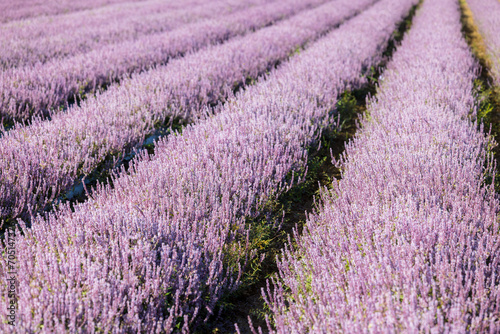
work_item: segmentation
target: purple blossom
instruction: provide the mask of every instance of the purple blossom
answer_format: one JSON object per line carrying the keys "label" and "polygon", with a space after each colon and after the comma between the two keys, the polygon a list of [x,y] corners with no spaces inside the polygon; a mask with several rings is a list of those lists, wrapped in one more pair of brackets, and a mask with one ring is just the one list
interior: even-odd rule
{"label": "purple blossom", "polygon": [[6,23],[0,26],[0,68],[5,70],[9,68],[46,62],[55,58],[59,59],[91,51],[104,46],[128,40],[133,40],[149,34],[158,33],[174,29],[180,25],[196,21],[200,19],[213,17],[218,13],[227,13],[233,9],[244,8],[253,3],[262,3],[263,1],[224,0],[207,2],[200,0],[189,0],[181,3],[170,0],[166,1],[156,1],[141,2],[134,6],[128,6],[109,9],[105,7],[101,10],[77,12],[55,17],[42,17],[26,21]]}
{"label": "purple blossom", "polygon": [[115,10],[124,6],[125,5],[119,3],[126,2],[128,6],[140,4],[143,0],[98,0],[70,1],[66,0],[54,2],[48,2],[36,0],[19,0],[17,1],[2,1],[0,4],[0,14],[1,12],[0,22],[5,22],[24,19],[35,17],[61,14],[75,11],[88,10],[92,9],[97,10],[103,9],[108,10],[110,9]]}

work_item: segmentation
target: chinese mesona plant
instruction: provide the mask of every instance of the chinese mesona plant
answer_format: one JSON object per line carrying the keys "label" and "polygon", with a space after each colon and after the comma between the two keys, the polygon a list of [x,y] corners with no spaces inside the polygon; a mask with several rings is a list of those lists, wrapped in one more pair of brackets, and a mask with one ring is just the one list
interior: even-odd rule
{"label": "chinese mesona plant", "polygon": [[4,70],[25,65],[32,65],[83,53],[108,45],[129,40],[133,40],[149,34],[158,33],[174,29],[180,25],[189,23],[223,13],[229,13],[233,10],[247,8],[253,4],[261,4],[268,1],[220,0],[206,2],[199,0],[187,0],[181,5],[177,2],[169,0],[163,1],[143,2],[140,7],[124,8],[113,8],[116,10],[98,11],[82,11],[54,17],[42,18],[0,25],[0,68]]}
{"label": "chinese mesona plant", "polygon": [[277,62],[285,59],[299,47],[316,38],[371,4],[374,0],[364,0],[353,3],[349,0],[337,0],[299,14],[290,19],[221,45],[214,46],[182,58],[173,60],[169,64],[135,76],[122,82],[94,98],[90,98],[64,112],[55,114],[50,121],[35,120],[30,126],[18,126],[4,134],[0,139],[0,217],[25,217],[31,212],[35,212],[72,185],[77,177],[91,172],[108,157],[142,142],[145,136],[153,132],[156,125],[175,118],[194,119],[204,114],[203,107],[222,101],[230,95],[236,86],[245,83],[246,78],[256,78],[274,66]]}
{"label": "chinese mesona plant", "polygon": [[[89,52],[61,59],[10,69],[0,73],[0,114],[5,120],[10,119],[25,121],[35,116],[45,117],[58,111],[53,109],[66,104],[68,100],[74,96],[92,92],[103,85],[111,83],[127,75],[165,63],[169,60],[200,49],[209,45],[219,43],[238,35],[242,35],[293,15],[301,11],[321,4],[324,0],[289,0],[245,8],[244,4],[230,6],[223,2],[215,2],[200,12],[211,18],[190,24],[176,24],[181,27],[161,33],[145,35],[133,40],[101,47]],[[235,13],[228,14],[231,9]]]}
{"label": "chinese mesona plant", "polygon": [[279,274],[265,295],[272,314],[272,332],[281,333],[324,332],[332,333],[391,332],[498,332],[500,328],[499,249],[498,203],[491,179],[494,175],[489,139],[469,118],[474,116],[473,84],[478,68],[462,36],[458,3],[452,0],[426,0],[418,12],[411,29],[396,52],[383,77],[376,97],[371,100],[359,134],[347,147],[341,162],[342,178],[322,195],[323,206],[309,217],[303,236],[297,236],[297,244],[284,250],[279,265]]}
{"label": "chinese mesona plant", "polygon": [[[221,106],[218,113],[185,128],[183,132],[157,142],[154,156],[143,155],[131,165],[129,172],[123,171],[113,179],[113,186],[100,187],[89,201],[75,206],[74,211],[67,207],[45,218],[40,217],[15,240],[19,265],[19,302],[17,331],[52,331],[155,332],[188,331],[204,316],[209,316],[221,295],[237,285],[242,268],[237,267],[253,252],[247,250],[245,217],[257,214],[265,201],[276,196],[295,181],[286,176],[305,167],[308,147],[319,137],[321,129],[332,122],[338,93],[350,84],[357,85],[363,83],[362,73],[380,61],[383,51],[398,21],[407,14],[414,1],[383,0],[346,23],[262,79]],[[13,329],[2,321],[0,329]],[[1,315],[4,320],[6,308],[0,308]],[[6,288],[2,283],[0,293],[4,294]]]}
{"label": "chinese mesona plant", "polygon": [[[131,3],[127,0],[102,0],[66,1],[51,2],[49,3],[36,0],[20,0],[15,2],[9,1],[3,1],[0,5],[0,12],[3,14],[0,18],[0,22],[7,22],[16,20],[20,20],[38,16],[44,16],[55,15],[75,11],[94,9],[101,9],[98,7],[114,7],[114,9],[119,6],[121,2]],[[144,0],[134,0],[131,4],[139,3]],[[116,6],[109,6],[114,4]]]}

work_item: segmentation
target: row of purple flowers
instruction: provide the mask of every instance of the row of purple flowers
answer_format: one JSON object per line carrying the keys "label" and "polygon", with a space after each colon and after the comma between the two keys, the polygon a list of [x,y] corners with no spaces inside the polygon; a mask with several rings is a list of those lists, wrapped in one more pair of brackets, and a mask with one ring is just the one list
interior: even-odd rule
{"label": "row of purple flowers", "polygon": [[[381,0],[338,28],[221,106],[216,114],[187,127],[182,132],[159,141],[152,156],[144,155],[134,161],[128,172],[123,171],[113,179],[113,186],[103,186],[96,190],[89,201],[75,206],[74,210],[66,207],[44,219],[40,217],[15,240],[17,253],[19,286],[18,331],[55,331],[154,332],[188,331],[203,316],[210,315],[221,295],[237,286],[246,256],[252,256],[252,251],[247,249],[245,217],[258,214],[264,202],[288,188],[295,181],[286,177],[294,171],[305,168],[308,147],[319,138],[322,129],[332,123],[337,95],[350,85],[357,86],[364,82],[363,72],[381,61],[382,53],[396,26],[416,1]],[[331,17],[335,12],[323,7],[324,17]],[[296,20],[295,25],[302,25],[316,26],[304,20]],[[316,25],[326,21],[317,15],[305,14],[317,19]],[[337,0],[332,6],[339,8],[343,2]],[[3,321],[0,328],[11,329]]]}
{"label": "row of purple flowers", "polygon": [[103,8],[115,10],[122,2],[131,3],[139,3],[144,0],[80,0],[76,1],[66,0],[48,3],[44,1],[40,2],[39,0],[20,0],[18,1],[2,1],[0,4],[0,22],[2,23],[19,20],[31,20],[37,17],[52,17],[56,15],[60,15],[78,11],[89,10],[99,10]]}
{"label": "row of purple flowers", "polygon": [[205,114],[205,106],[225,100],[237,84],[243,84],[247,78],[256,78],[270,69],[279,61],[286,60],[297,48],[315,39],[375,1],[373,0],[336,0],[313,9],[305,11],[289,19],[256,32],[172,61],[167,65],[141,74],[124,81],[93,98],[89,98],[66,112],[55,114],[50,121],[37,120],[29,126],[18,126],[4,134],[0,139],[0,217],[22,217],[43,207],[56,196],[71,186],[77,177],[91,172],[106,158],[142,142],[145,136],[153,132],[157,124],[167,119],[181,118],[185,120],[193,120]]}
{"label": "row of purple flowers", "polygon": [[4,70],[15,67],[40,63],[88,52],[98,48],[129,40],[140,38],[146,35],[172,30],[179,26],[205,18],[212,18],[224,13],[229,13],[233,10],[246,8],[253,3],[262,4],[265,0],[248,1],[238,0],[215,0],[208,3],[198,0],[188,0],[184,2],[168,1],[149,1],[127,6],[121,5],[113,10],[107,10],[105,6],[101,11],[83,11],[55,17],[49,16],[26,21],[13,22],[0,25],[0,68]]}
{"label": "row of purple flowers", "polygon": [[404,332],[497,333],[500,329],[500,265],[499,205],[494,189],[494,165],[491,150],[494,142],[475,121],[474,80],[478,72],[478,67],[462,35],[458,3],[453,0],[425,0],[410,29],[385,72],[376,97],[370,101],[367,113],[362,121],[362,130],[348,146],[341,161],[342,179],[322,195],[323,207],[310,217],[303,236],[297,238],[297,247],[285,249],[279,268],[279,277],[265,295],[272,311],[277,333],[321,332],[325,333]]}
{"label": "row of purple flowers", "polygon": [[[299,12],[325,2],[325,0],[311,0],[307,1],[289,0],[253,6],[249,3],[239,0],[231,6],[224,1],[215,1],[203,6],[194,6],[181,12],[177,11],[170,12],[171,19],[165,21],[172,26],[165,32],[146,35],[135,39],[94,48],[92,51],[46,62],[10,69],[0,73],[0,113],[6,119],[25,121],[35,116],[47,117],[51,113],[57,112],[57,107],[63,107],[71,97],[85,93],[89,94],[103,86],[128,77],[131,73],[146,70],[156,66],[165,64],[169,60],[198,50],[213,44],[221,43],[233,37],[245,34],[287,18]],[[196,22],[189,24],[184,23],[195,18]],[[200,16],[209,17],[201,21]],[[72,48],[65,42],[64,47]]]}

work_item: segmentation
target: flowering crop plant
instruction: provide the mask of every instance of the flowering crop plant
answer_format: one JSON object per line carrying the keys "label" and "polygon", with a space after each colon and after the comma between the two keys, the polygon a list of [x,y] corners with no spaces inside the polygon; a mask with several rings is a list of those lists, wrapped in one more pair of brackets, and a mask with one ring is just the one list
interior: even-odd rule
{"label": "flowering crop plant", "polygon": [[[166,66],[159,67],[125,80],[93,98],[88,99],[64,112],[56,114],[50,120],[44,121],[39,119],[27,126],[19,124],[0,138],[0,217],[24,217],[31,212],[35,212],[73,184],[77,177],[91,172],[106,158],[142,142],[146,136],[154,131],[156,125],[161,124],[166,118],[173,119],[195,120],[206,114],[204,107],[228,98],[236,86],[244,83],[246,78],[255,78],[264,73],[279,61],[286,60],[297,48],[315,39],[374,2],[374,0],[338,0],[300,13],[287,20],[219,45],[212,46],[199,52],[174,60]],[[256,17],[246,17],[247,20],[260,20]]]}
{"label": "flowering crop plant", "polygon": [[105,45],[138,38],[145,35],[171,30],[182,24],[193,22],[199,19],[212,17],[218,13],[228,13],[235,9],[249,7],[255,1],[229,0],[217,1],[207,4],[200,0],[187,0],[188,8],[177,4],[173,1],[155,1],[143,2],[141,6],[118,6],[113,9],[77,12],[51,17],[41,17],[30,20],[16,21],[0,25],[1,36],[0,43],[2,50],[0,54],[0,68],[5,69],[26,65],[46,62],[54,58],[61,59],[65,57],[90,51]]}
{"label": "flowering crop plant", "polygon": [[[226,1],[209,3],[205,6],[195,7],[196,11],[192,9],[174,11],[170,23],[172,28],[165,32],[149,34],[130,40],[109,44],[103,43],[89,52],[84,52],[62,59],[54,59],[50,61],[17,67],[0,73],[1,94],[0,107],[4,118],[22,121],[28,120],[34,116],[46,117],[51,113],[57,112],[56,108],[64,105],[73,96],[92,92],[105,84],[109,84],[135,72],[148,69],[156,65],[164,64],[169,60],[200,49],[209,45],[220,43],[234,36],[242,35],[293,15],[304,9],[320,4],[326,0],[297,1],[291,0],[253,6],[247,2],[238,3],[231,6]],[[187,17],[202,17],[207,18],[190,24],[181,24],[194,20]]]}
{"label": "flowering crop plant", "polygon": [[478,68],[462,36],[458,3],[452,0],[424,1],[410,30],[385,71],[376,96],[371,100],[359,134],[348,146],[339,164],[342,169],[342,179],[322,195],[323,206],[309,218],[304,235],[298,238],[296,247],[287,247],[279,266],[279,279],[275,279],[266,297],[273,314],[272,320],[276,333],[333,332],[341,333],[382,332],[487,332],[494,333],[500,330],[499,248],[500,244],[498,218],[499,204],[489,177],[495,178],[489,150],[493,142],[473,123],[475,103],[472,91]]}
{"label": "flowering crop plant", "polygon": [[48,14],[56,14],[77,12],[83,10],[95,9],[97,12],[104,8],[104,11],[116,10],[117,6],[104,6],[106,5],[115,4],[119,5],[124,2],[130,2],[129,6],[137,8],[135,2],[139,2],[143,0],[130,1],[122,0],[100,0],[70,1],[66,0],[47,3],[36,0],[20,0],[18,1],[2,1],[0,4],[0,11],[2,15],[0,19],[1,23],[36,17],[46,17],[49,19],[53,17]]}
{"label": "flowering crop plant", "polygon": [[[481,100],[474,85],[482,67],[467,46],[458,0],[132,0],[75,0],[42,6],[33,0],[20,0],[27,9],[1,3],[0,44],[0,113],[4,126],[0,133],[0,333],[199,333],[238,332],[247,321],[249,330],[274,333],[495,333],[500,331],[499,203],[495,188],[495,140],[480,121]],[[292,203],[306,202],[306,219],[290,220],[280,200],[286,196],[299,196]],[[324,153],[337,144],[330,159],[340,173],[315,170],[314,160],[330,161]],[[318,173],[329,174],[320,181],[329,186],[304,194],[299,191],[304,184],[316,183]],[[82,181],[86,190],[76,199],[67,195]],[[344,146],[339,144],[347,123],[352,134]],[[489,30],[478,24],[486,42]],[[85,176],[98,181],[85,187]],[[244,316],[232,317],[231,308]]]}

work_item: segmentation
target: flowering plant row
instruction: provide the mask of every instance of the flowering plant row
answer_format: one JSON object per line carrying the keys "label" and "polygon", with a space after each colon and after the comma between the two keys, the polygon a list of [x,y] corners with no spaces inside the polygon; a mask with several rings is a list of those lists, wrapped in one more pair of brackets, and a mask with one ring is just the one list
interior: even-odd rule
{"label": "flowering plant row", "polygon": [[[148,69],[156,65],[163,65],[169,60],[200,49],[209,45],[220,43],[233,37],[251,32],[291,16],[301,11],[320,4],[326,0],[291,0],[253,6],[249,3],[239,0],[230,6],[226,1],[216,1],[204,6],[194,6],[181,12],[177,11],[169,12],[172,18],[168,21],[173,28],[161,33],[149,34],[134,39],[108,45],[101,45],[89,51],[61,59],[56,58],[46,62],[14,68],[0,73],[0,114],[7,120],[27,121],[34,116],[46,117],[51,113],[57,112],[57,107],[63,107],[69,99],[76,95],[80,96],[84,93],[90,93],[106,84],[110,84],[132,73]],[[197,17],[196,22],[189,24],[183,23],[193,19]],[[209,18],[202,21],[199,16]]]}
{"label": "flowering plant row", "polygon": [[44,219],[40,217],[11,242],[16,245],[19,267],[19,291],[23,291],[19,298],[18,331],[33,331],[43,326],[43,331],[163,332],[179,331],[188,332],[201,316],[209,316],[221,295],[237,286],[246,256],[252,256],[251,250],[247,250],[245,217],[258,214],[262,204],[296,182],[286,176],[306,166],[308,147],[320,137],[321,129],[331,124],[338,94],[350,85],[357,86],[367,80],[360,74],[381,61],[383,51],[397,24],[417,1],[382,0],[327,35],[262,79],[219,107],[217,114],[186,127],[183,132],[158,141],[154,155],[143,155],[133,162],[128,172],[123,171],[113,179],[113,186],[101,186],[87,202],[76,205],[73,210],[67,206]]}
{"label": "flowering plant row", "polygon": [[7,23],[0,26],[0,68],[4,70],[25,65],[32,65],[83,53],[108,45],[128,40],[136,39],[149,34],[158,33],[174,29],[180,25],[189,23],[200,19],[215,17],[223,13],[229,13],[232,9],[236,10],[245,8],[253,3],[260,4],[263,0],[250,1],[234,0],[217,0],[207,3],[200,0],[187,0],[185,4],[170,0],[162,1],[146,1],[136,6],[112,6],[112,11],[105,7],[101,10],[91,11],[81,11],[59,16],[42,17],[25,21]]}
{"label": "flowering plant row", "polygon": [[41,3],[37,0],[20,0],[15,2],[9,1],[5,1],[0,4],[0,11],[2,15],[0,18],[0,22],[4,23],[6,22],[18,20],[26,20],[37,17],[50,17],[56,15],[61,15],[65,13],[84,10],[92,10],[99,11],[102,9],[109,10],[111,7],[114,10],[124,2],[133,4],[142,2],[142,0],[90,0],[74,1],[44,2]]}
{"label": "flowering plant row", "polygon": [[395,332],[498,332],[500,325],[499,249],[500,243],[497,214],[500,208],[494,190],[494,169],[490,152],[492,141],[470,120],[475,118],[475,103],[472,91],[478,67],[462,35],[458,3],[453,0],[426,0],[418,12],[410,30],[385,71],[376,97],[371,100],[357,137],[349,144],[339,165],[343,170],[342,179],[322,195],[323,207],[308,219],[304,235],[298,238],[297,247],[285,249],[279,268],[279,278],[274,280],[265,296],[273,314],[276,333],[326,332],[330,333]]}
{"label": "flowering plant row", "polygon": [[91,172],[106,158],[142,142],[145,136],[153,132],[157,124],[164,122],[166,118],[196,119],[206,113],[203,108],[231,96],[234,86],[245,83],[246,78],[255,78],[272,68],[279,61],[284,60],[299,47],[315,39],[374,2],[374,0],[337,0],[299,14],[287,20],[223,44],[210,47],[204,50],[172,61],[166,66],[160,67],[125,80],[94,98],[90,98],[65,112],[54,115],[50,121],[35,120],[30,126],[18,126],[4,134],[0,139],[0,217],[23,216],[42,208],[56,196],[71,186],[77,177]]}

